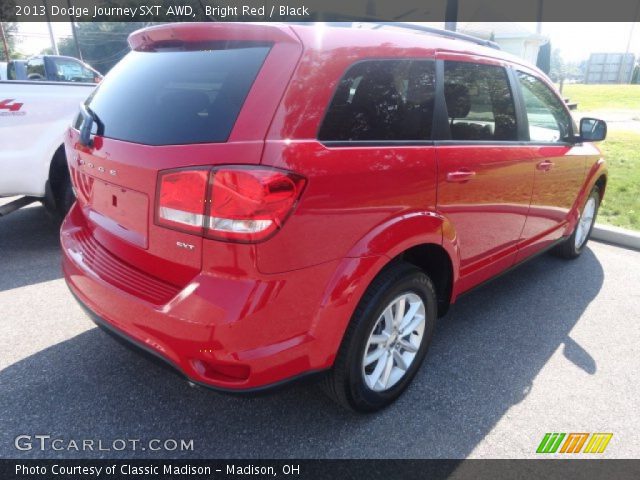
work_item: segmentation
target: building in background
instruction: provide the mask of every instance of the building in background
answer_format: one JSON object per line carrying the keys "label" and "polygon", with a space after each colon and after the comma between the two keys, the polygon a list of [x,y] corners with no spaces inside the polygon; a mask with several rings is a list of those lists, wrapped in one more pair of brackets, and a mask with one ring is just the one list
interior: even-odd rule
{"label": "building in background", "polygon": [[538,53],[541,46],[549,42],[548,37],[531,31],[524,26],[513,22],[484,22],[480,23],[472,22],[459,22],[457,25],[457,31],[470,35],[485,39],[489,39],[495,42],[505,51],[515,55],[535,65],[538,57]]}
{"label": "building in background", "polygon": [[635,62],[635,55],[631,53],[592,53],[586,65],[584,83],[591,84],[626,84],[631,83]]}

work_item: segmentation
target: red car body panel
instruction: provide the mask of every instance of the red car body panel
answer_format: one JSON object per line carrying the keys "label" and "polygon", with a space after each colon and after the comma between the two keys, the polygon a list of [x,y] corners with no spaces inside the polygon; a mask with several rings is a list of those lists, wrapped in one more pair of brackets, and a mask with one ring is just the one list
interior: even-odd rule
{"label": "red car body panel", "polygon": [[[166,359],[196,383],[229,390],[249,390],[274,384],[299,375],[331,368],[349,320],[368,285],[390,261],[414,246],[429,245],[440,247],[451,262],[450,300],[571,233],[584,198],[607,169],[594,145],[536,145],[528,143],[465,145],[443,142],[379,146],[356,144],[345,146],[324,144],[317,140],[318,130],[337,84],[350,65],[365,58],[451,59],[515,67],[544,77],[509,55],[465,42],[390,31],[381,32],[269,25],[183,24],[154,27],[134,33],[130,38],[132,48],[143,51],[162,41],[253,40],[273,42],[273,46],[257,75],[226,143],[150,146],[96,136],[92,148],[79,144],[79,132],[71,128],[65,145],[78,200],[63,223],[61,234],[65,277],[75,296],[110,327]],[[259,165],[292,171],[306,179],[305,189],[292,215],[274,236],[260,243],[236,243],[214,240],[157,225],[155,218],[158,172],[168,169],[231,164]],[[463,181],[449,174],[471,169],[475,175]],[[555,163],[550,171],[537,169],[543,160]],[[372,42],[371,35],[380,35],[380,41]]]}

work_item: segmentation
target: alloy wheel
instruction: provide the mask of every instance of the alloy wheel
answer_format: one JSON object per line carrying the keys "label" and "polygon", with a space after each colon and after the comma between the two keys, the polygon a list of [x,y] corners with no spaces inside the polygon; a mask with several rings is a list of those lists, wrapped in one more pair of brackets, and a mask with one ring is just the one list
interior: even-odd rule
{"label": "alloy wheel", "polygon": [[596,200],[591,196],[586,203],[578,222],[575,238],[575,247],[577,250],[581,248],[586,240],[594,220],[596,205]]}
{"label": "alloy wheel", "polygon": [[384,309],[374,326],[368,338],[362,361],[362,372],[366,385],[372,390],[379,392],[388,390],[400,381],[410,368],[423,341],[425,328],[425,305],[421,297],[414,293],[403,293],[391,301]]}

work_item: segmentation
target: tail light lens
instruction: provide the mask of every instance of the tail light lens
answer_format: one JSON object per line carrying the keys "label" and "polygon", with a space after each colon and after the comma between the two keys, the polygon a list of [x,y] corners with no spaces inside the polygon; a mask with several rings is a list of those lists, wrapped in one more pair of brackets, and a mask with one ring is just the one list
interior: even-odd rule
{"label": "tail light lens", "polygon": [[203,170],[195,169],[160,172],[156,210],[156,222],[160,225],[221,240],[241,242],[256,242],[266,239],[279,230],[295,206],[305,185],[305,178],[292,173],[268,168],[219,167]]}
{"label": "tail light lens", "polygon": [[192,233],[202,233],[206,195],[209,175],[209,170],[178,170],[164,173],[160,177],[158,197],[157,219],[166,226]]}

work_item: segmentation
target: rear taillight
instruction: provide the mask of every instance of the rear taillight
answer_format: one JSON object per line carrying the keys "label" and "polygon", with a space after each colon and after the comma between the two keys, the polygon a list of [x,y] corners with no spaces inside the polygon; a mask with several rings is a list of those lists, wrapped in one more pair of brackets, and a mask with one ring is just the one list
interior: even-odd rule
{"label": "rear taillight", "polygon": [[266,168],[226,167],[217,167],[212,169],[184,169],[161,172],[159,176],[156,209],[156,222],[160,225],[221,240],[244,242],[256,242],[266,239],[280,229],[296,204],[305,184],[305,179],[299,175],[279,170]]}
{"label": "rear taillight", "polygon": [[206,203],[206,196],[210,170],[177,170],[163,173],[160,177],[157,204],[157,219],[166,226],[194,233],[201,233],[203,228],[204,214]]}

